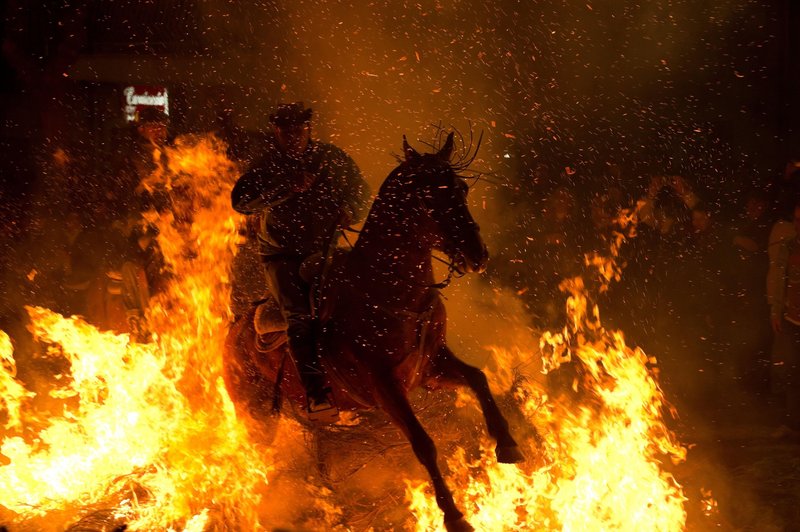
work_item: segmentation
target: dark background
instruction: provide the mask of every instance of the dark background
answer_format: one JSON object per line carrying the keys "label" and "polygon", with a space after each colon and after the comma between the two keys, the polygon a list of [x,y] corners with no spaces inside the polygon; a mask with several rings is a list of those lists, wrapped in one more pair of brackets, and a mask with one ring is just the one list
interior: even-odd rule
{"label": "dark background", "polygon": [[316,108],[320,135],[331,138],[350,151],[375,183],[382,178],[403,131],[429,138],[428,124],[439,122],[484,131],[488,166],[511,180],[521,179],[537,165],[576,168],[592,180],[590,169],[611,160],[623,164],[628,184],[641,185],[642,176],[655,172],[681,173],[725,195],[734,194],[744,183],[767,183],[797,151],[800,77],[797,25],[800,7],[792,1],[647,1],[631,7],[615,1],[469,2],[332,2],[250,3],[124,0],[71,2],[5,1],[1,3],[3,48],[0,91],[2,164],[2,188],[15,202],[31,193],[41,176],[35,163],[38,149],[80,144],[84,157],[99,158],[112,147],[123,125],[120,90],[128,84],[161,84],[170,89],[173,133],[213,130],[232,124],[252,130],[263,126],[270,107],[282,100],[303,100]]}

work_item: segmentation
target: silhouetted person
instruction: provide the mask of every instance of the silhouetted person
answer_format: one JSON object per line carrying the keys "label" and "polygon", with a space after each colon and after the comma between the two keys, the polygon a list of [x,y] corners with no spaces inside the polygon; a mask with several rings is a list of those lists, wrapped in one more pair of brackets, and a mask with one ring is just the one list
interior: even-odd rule
{"label": "silhouetted person", "polygon": [[771,239],[770,259],[768,279],[768,293],[771,310],[770,314],[774,337],[772,356],[772,393],[779,402],[779,406],[784,408],[787,425],[794,430],[800,429],[800,245],[800,202],[794,207],[793,216],[794,235],[789,236],[789,228],[780,231],[784,238],[777,238],[775,234],[778,227],[773,228]]}
{"label": "silhouetted person", "polygon": [[281,104],[270,117],[274,135],[265,147],[266,155],[259,163],[242,175],[232,191],[233,208],[243,214],[261,213],[261,228],[258,235],[268,284],[288,324],[289,347],[307,393],[310,418],[334,417],[339,413],[330,397],[315,345],[309,295],[310,287],[300,274],[300,267],[304,260],[317,253],[326,253],[332,244],[334,233],[340,225],[361,221],[366,212],[369,189],[354,161],[342,150],[330,144],[311,140],[312,110],[299,103]]}

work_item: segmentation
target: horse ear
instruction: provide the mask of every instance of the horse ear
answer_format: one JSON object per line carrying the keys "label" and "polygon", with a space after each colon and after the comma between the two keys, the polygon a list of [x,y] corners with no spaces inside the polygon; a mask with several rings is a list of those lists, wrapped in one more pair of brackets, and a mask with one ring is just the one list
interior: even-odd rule
{"label": "horse ear", "polygon": [[454,148],[454,132],[451,132],[448,136],[444,145],[437,153],[437,157],[449,162]]}
{"label": "horse ear", "polygon": [[407,139],[405,135],[403,135],[403,150],[405,157],[406,161],[416,158],[420,156],[418,152],[408,144]]}

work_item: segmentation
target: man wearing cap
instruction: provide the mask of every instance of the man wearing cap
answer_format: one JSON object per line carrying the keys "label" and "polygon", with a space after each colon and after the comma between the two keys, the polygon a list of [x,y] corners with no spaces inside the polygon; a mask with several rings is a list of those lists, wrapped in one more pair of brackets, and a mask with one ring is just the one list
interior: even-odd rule
{"label": "man wearing cap", "polygon": [[162,161],[167,143],[168,116],[156,107],[145,107],[137,112],[137,120],[130,126],[128,142],[120,143],[115,157],[108,160],[108,174],[112,176],[106,183],[92,213],[92,218],[74,240],[69,249],[72,271],[65,284],[84,300],[84,311],[91,321],[100,327],[120,331],[127,330],[136,341],[146,341],[150,338],[144,318],[150,297],[158,288],[163,262],[155,237],[155,228],[144,224],[141,212],[154,206],[153,195],[141,189],[139,185]]}
{"label": "man wearing cap", "polygon": [[258,236],[268,284],[288,324],[289,347],[306,391],[309,416],[313,419],[334,419],[338,411],[332,403],[315,347],[309,296],[310,286],[300,277],[300,266],[305,259],[317,253],[327,254],[334,233],[339,226],[360,222],[366,214],[370,191],[354,161],[338,147],[311,139],[312,110],[298,102],[280,105],[270,116],[273,134],[267,143],[265,156],[239,179],[232,192],[232,206],[239,213],[261,215],[261,225]]}

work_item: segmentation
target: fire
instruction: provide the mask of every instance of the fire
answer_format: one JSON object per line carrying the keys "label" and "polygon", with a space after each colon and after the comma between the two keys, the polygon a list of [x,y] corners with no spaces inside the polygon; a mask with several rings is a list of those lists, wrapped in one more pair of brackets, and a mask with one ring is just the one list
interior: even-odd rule
{"label": "fire", "polygon": [[719,511],[717,502],[713,495],[711,490],[706,490],[705,488],[701,488],[701,492],[702,498],[701,502],[702,510],[703,514],[707,517],[711,517],[717,515]]}
{"label": "fire", "polygon": [[139,345],[125,335],[100,331],[78,317],[64,317],[44,308],[28,308],[35,338],[49,347],[49,356],[61,356],[69,363],[69,372],[49,394],[61,404],[58,415],[40,416],[32,407],[32,394],[17,381],[11,343],[5,333],[0,334],[0,398],[0,414],[5,414],[6,434],[0,445],[0,451],[7,460],[0,468],[0,521],[58,529],[99,509],[132,529],[198,531],[217,521],[235,529],[259,529],[257,507],[272,468],[272,453],[249,442],[244,421],[237,418],[221,377],[221,356],[228,318],[228,273],[237,237],[237,219],[229,205],[230,190],[238,172],[214,137],[186,138],[167,150],[169,167],[160,169],[148,185],[171,191],[172,210],[166,214],[148,213],[147,218],[159,227],[159,242],[172,276],[167,288],[155,297],[146,316],[153,340]]}
{"label": "fire", "polygon": [[[152,299],[146,318],[152,341],[137,344],[124,334],[101,331],[78,317],[64,317],[42,307],[28,307],[34,337],[48,348],[48,356],[64,358],[70,369],[54,379],[48,402],[59,406],[43,413],[40,400],[17,379],[11,339],[0,331],[0,421],[4,426],[0,448],[0,523],[21,524],[34,529],[57,530],[98,513],[133,530],[263,530],[265,495],[275,489],[272,505],[293,506],[282,501],[307,500],[306,508],[289,508],[276,520],[301,521],[312,529],[334,529],[346,518],[329,489],[309,480],[278,485],[276,449],[301,447],[304,435],[298,424],[285,419],[271,448],[255,443],[248,437],[247,421],[238,417],[222,381],[221,355],[229,317],[229,268],[236,248],[238,219],[229,206],[230,189],[239,171],[213,137],[186,138],[166,150],[168,163],[143,182],[145,189],[169,191],[172,209],[165,213],[149,212],[145,218],[159,228],[159,243],[171,275],[167,288]],[[450,481],[460,506],[477,530],[682,530],[686,520],[684,493],[665,463],[683,461],[686,452],[663,423],[664,398],[653,372],[654,359],[627,345],[621,332],[605,331],[582,278],[566,279],[561,287],[567,294],[568,323],[561,331],[543,334],[539,344],[546,372],[555,374],[576,368],[564,393],[549,395],[532,380],[519,379],[511,370],[519,360],[531,359],[537,350],[527,345],[510,350],[492,348],[496,371],[489,380],[511,389],[524,423],[539,432],[516,433],[529,458],[544,456],[520,467],[496,464],[487,440],[477,458],[460,449],[449,456]],[[425,482],[406,481],[408,502],[418,530],[442,530],[441,514]],[[597,274],[590,280],[601,291],[621,273],[614,257],[634,226],[635,212],[622,217],[611,247],[611,258],[591,256],[585,262]]]}
{"label": "fire", "polygon": [[23,400],[33,396],[34,394],[26,390],[23,385],[16,380],[16,363],[13,357],[13,348],[12,343],[8,335],[0,330],[0,376],[0,412],[5,411],[7,419],[5,425],[5,429],[19,429],[21,425],[21,420],[20,413]]}
{"label": "fire", "polygon": [[[565,279],[560,288],[569,295],[566,304],[568,323],[559,333],[545,332],[539,343],[545,374],[573,369],[565,390],[553,398],[531,380],[518,381],[511,389],[528,425],[538,428],[541,440],[531,434],[524,443],[529,457],[545,454],[543,463],[521,467],[497,464],[488,441],[483,442],[481,458],[470,463],[463,449],[448,459],[451,485],[460,487],[454,492],[470,523],[478,530],[649,530],[670,531],[683,530],[686,520],[684,491],[664,465],[665,459],[677,464],[685,459],[686,451],[667,428],[663,418],[664,400],[653,370],[655,360],[640,349],[627,346],[622,333],[602,328],[598,307],[590,305],[589,293],[582,278]],[[618,221],[620,228],[612,239],[610,257],[586,256],[586,265],[596,271],[599,290],[604,291],[612,280],[619,278],[620,268],[615,259],[624,240],[634,234],[635,212],[624,213]],[[407,482],[407,497],[419,530],[443,530],[440,513],[426,483]],[[495,362],[489,366],[509,369],[522,355],[493,347]],[[510,383],[506,369],[504,374],[490,375],[490,380]],[[530,358],[536,350],[528,348]]]}

